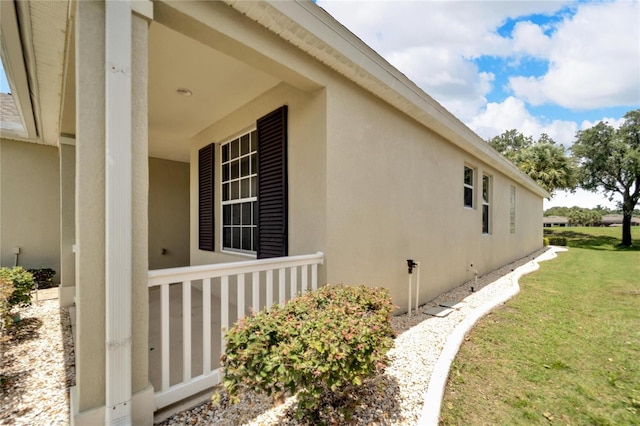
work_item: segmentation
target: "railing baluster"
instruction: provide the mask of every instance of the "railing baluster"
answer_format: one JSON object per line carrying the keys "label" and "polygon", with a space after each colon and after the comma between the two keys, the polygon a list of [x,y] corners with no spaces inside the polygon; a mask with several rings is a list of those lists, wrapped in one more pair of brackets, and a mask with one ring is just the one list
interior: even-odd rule
{"label": "railing baluster", "polygon": [[170,346],[170,329],[169,294],[170,284],[165,284],[161,286],[161,360],[162,368],[161,372],[162,382],[161,387],[163,391],[168,389],[170,385],[170,354],[169,350]]}
{"label": "railing baluster", "polygon": [[237,275],[237,321],[244,317],[245,303],[245,273],[241,273]]}
{"label": "railing baluster", "polygon": [[286,300],[285,278],[285,270],[286,269],[282,268],[278,270],[279,286],[279,301],[280,305],[284,305]]}
{"label": "railing baluster", "polygon": [[203,343],[202,347],[203,353],[203,374],[208,374],[211,370],[211,278],[207,278],[203,280],[203,292],[202,296],[203,310],[203,337],[202,339]]}
{"label": "railing baluster", "polygon": [[297,266],[296,268],[295,266],[290,268],[290,296],[292,300],[296,295],[297,293]]}
{"label": "railing baluster", "polygon": [[267,285],[266,292],[267,297],[266,304],[266,309],[270,309],[273,303],[273,271],[274,270],[270,269],[266,271],[266,287]]}
{"label": "railing baluster", "polygon": [[224,333],[229,327],[229,306],[228,308],[229,300],[229,281],[228,276],[221,276],[221,293],[220,300],[221,322],[221,354],[225,352],[226,342],[225,344]]}
{"label": "railing baluster", "polygon": [[308,269],[307,265],[303,265],[302,268],[302,292],[303,294],[307,292],[308,290]]}
{"label": "railing baluster", "polygon": [[317,264],[312,264],[314,265],[311,265],[312,270],[311,273],[311,277],[312,281],[311,286],[312,286],[312,290],[316,290],[317,288],[317,273],[318,267],[317,269]]}
{"label": "railing baluster", "polygon": [[191,378],[191,310],[191,281],[185,281],[182,283],[183,321],[183,381],[188,382]]}
{"label": "railing baluster", "polygon": [[259,272],[252,272],[252,287],[253,291],[252,300],[252,305],[254,314],[258,313],[260,309],[260,302],[259,298],[260,294],[259,281]]}

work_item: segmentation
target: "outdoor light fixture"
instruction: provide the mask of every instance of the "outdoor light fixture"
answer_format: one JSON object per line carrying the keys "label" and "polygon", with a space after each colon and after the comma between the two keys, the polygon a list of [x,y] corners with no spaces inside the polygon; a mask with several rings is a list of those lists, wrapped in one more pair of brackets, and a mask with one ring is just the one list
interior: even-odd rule
{"label": "outdoor light fixture", "polygon": [[184,88],[178,88],[176,91],[179,95],[188,97],[191,96],[192,96],[192,91],[188,89]]}

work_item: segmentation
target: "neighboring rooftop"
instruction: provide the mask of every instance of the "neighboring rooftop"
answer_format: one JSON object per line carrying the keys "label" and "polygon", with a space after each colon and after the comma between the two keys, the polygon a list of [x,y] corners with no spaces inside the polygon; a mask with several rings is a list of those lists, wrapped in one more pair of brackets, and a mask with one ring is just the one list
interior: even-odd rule
{"label": "neighboring rooftop", "polygon": [[14,132],[24,132],[22,121],[11,93],[0,93],[0,128],[4,130],[10,130]]}

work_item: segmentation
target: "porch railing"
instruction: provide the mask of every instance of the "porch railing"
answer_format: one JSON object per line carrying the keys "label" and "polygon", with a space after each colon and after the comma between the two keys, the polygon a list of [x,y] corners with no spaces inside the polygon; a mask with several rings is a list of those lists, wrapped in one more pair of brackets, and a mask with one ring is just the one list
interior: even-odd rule
{"label": "porch railing", "polygon": [[[160,388],[155,394],[156,409],[160,409],[210,388],[221,382],[221,369],[215,355],[224,353],[225,344],[223,331],[252,310],[257,312],[263,308],[269,308],[275,303],[281,303],[318,286],[318,265],[323,264],[323,253],[316,254],[167,269],[148,271],[150,293],[159,289],[160,317]],[[192,359],[199,359],[200,353],[194,353],[194,346],[196,351],[201,350],[202,365],[201,374],[193,374],[193,370],[200,370],[200,366],[192,365]],[[175,353],[173,363],[170,354],[174,345],[182,345],[182,350]],[[181,377],[171,378],[171,369],[181,369]],[[212,302],[218,305],[219,318],[215,318]],[[192,305],[194,300],[197,305],[197,316]],[[218,337],[220,352],[215,352]],[[174,306],[181,298],[181,308]],[[171,322],[182,322],[181,327]],[[151,363],[150,368],[158,368]]]}

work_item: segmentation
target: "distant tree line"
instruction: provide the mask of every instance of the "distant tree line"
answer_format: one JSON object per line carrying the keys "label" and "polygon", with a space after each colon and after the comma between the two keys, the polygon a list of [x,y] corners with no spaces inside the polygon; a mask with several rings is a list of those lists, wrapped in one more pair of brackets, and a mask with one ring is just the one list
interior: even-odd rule
{"label": "distant tree line", "polygon": [[[601,226],[603,216],[608,215],[623,215],[622,209],[609,209],[599,205],[595,208],[589,209],[575,206],[573,207],[553,207],[544,211],[544,216],[561,216],[567,218],[570,226]],[[633,217],[640,217],[640,210],[636,209],[633,213]]]}

